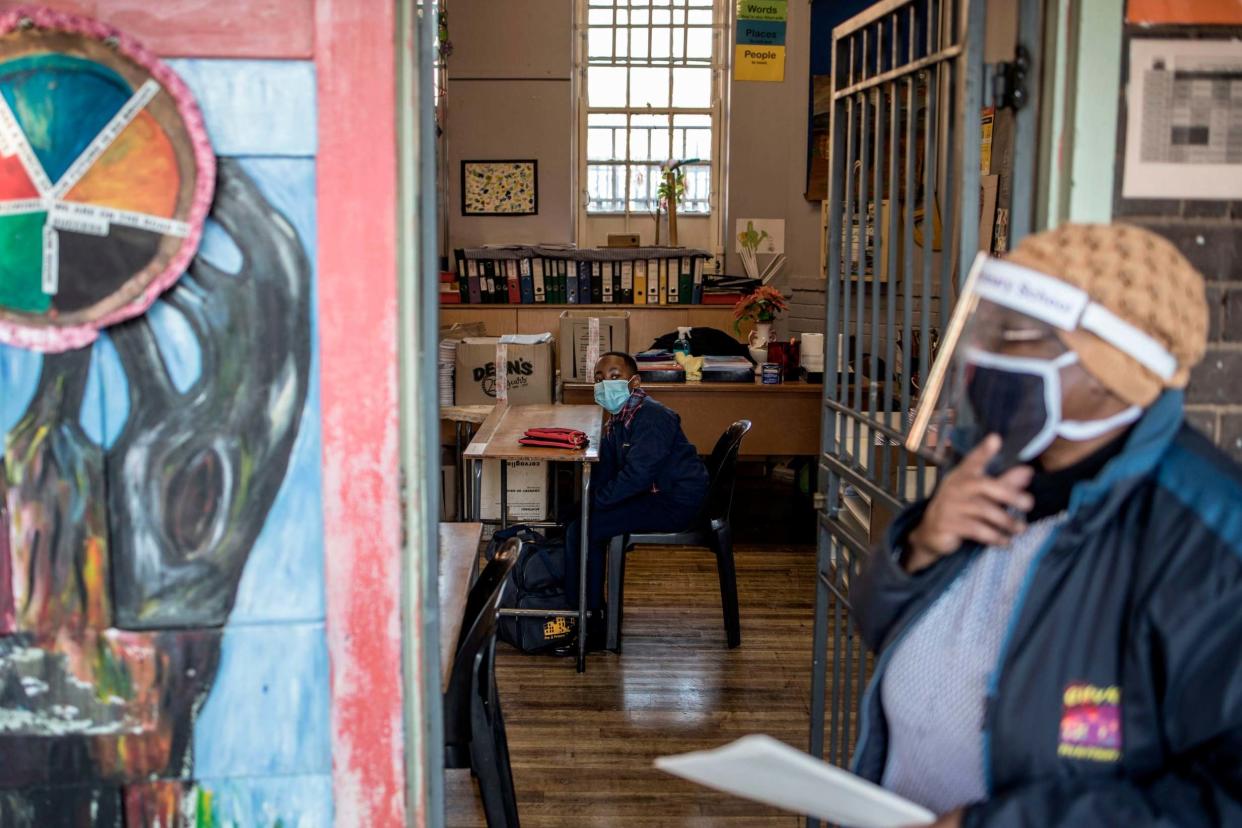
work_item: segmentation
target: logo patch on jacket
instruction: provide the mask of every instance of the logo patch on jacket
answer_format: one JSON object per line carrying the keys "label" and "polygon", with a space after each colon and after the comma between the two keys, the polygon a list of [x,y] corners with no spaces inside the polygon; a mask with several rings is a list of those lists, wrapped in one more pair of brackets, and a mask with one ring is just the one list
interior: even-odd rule
{"label": "logo patch on jacket", "polygon": [[1058,755],[1066,758],[1102,762],[1115,762],[1119,760],[1122,746],[1121,717],[1121,690],[1118,686],[1100,687],[1083,683],[1073,683],[1064,691]]}

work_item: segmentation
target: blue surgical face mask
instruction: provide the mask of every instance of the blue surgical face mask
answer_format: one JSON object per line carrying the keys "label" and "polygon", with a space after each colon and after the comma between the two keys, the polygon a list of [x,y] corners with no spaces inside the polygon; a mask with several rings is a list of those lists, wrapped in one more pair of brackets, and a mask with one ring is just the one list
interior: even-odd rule
{"label": "blue surgical face mask", "polygon": [[631,395],[632,391],[629,384],[629,380],[614,379],[596,382],[594,386],[594,399],[602,407],[611,414],[615,414],[619,412]]}

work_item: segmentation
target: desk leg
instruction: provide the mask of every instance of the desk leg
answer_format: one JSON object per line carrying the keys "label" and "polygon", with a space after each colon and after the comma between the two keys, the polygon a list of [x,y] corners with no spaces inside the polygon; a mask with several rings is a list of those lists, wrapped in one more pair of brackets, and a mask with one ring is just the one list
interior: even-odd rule
{"label": "desk leg", "polygon": [[589,552],[590,474],[590,464],[581,463],[582,477],[580,512],[581,524],[579,575],[578,654],[577,672],[584,672],[586,668],[587,610],[587,571]]}
{"label": "desk leg", "polygon": [[[471,513],[470,520],[479,521],[481,517],[481,497],[483,460],[475,460],[469,476],[471,481],[469,498]],[[481,555],[476,548],[473,562],[471,584],[473,585],[481,573]]]}
{"label": "desk leg", "polygon": [[463,453],[464,449],[463,432],[466,424],[461,421],[455,421],[455,451],[457,490],[456,503],[457,520],[464,520],[467,513],[467,496],[465,491],[467,480],[467,475],[464,464]]}
{"label": "desk leg", "polygon": [[501,459],[500,464],[500,525],[501,529],[507,528],[508,524],[507,478],[507,470],[508,472],[507,460]]}

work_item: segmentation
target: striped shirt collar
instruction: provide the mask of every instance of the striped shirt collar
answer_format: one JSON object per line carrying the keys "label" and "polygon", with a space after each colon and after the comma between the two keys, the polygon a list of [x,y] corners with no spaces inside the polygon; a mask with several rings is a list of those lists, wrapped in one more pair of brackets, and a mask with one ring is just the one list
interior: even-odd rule
{"label": "striped shirt collar", "polygon": [[630,396],[620,410],[609,419],[609,427],[618,422],[628,428],[637,412],[649,396],[640,386],[632,391]]}

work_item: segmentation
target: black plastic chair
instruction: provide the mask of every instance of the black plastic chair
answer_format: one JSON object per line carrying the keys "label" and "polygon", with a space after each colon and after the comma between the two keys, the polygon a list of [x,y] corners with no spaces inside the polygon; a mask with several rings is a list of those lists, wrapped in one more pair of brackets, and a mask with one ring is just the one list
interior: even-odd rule
{"label": "black plastic chair", "polygon": [[635,545],[693,546],[709,548],[716,556],[725,628],[729,648],[736,648],[741,643],[739,610],[730,518],[736,473],[737,458],[742,440],[752,427],[751,420],[739,420],[730,426],[721,436],[707,462],[709,489],[704,505],[690,529],[682,532],[631,534],[614,537],[608,546],[608,625],[606,646],[613,651],[621,651],[625,557]]}
{"label": "black plastic chair", "polygon": [[443,698],[445,737],[445,768],[468,768],[477,779],[487,824],[491,828],[518,828],[519,822],[506,735],[495,678],[495,648],[499,605],[508,577],[516,562],[520,544],[516,539],[501,548],[476,581],[467,597],[463,624],[448,685]]}

